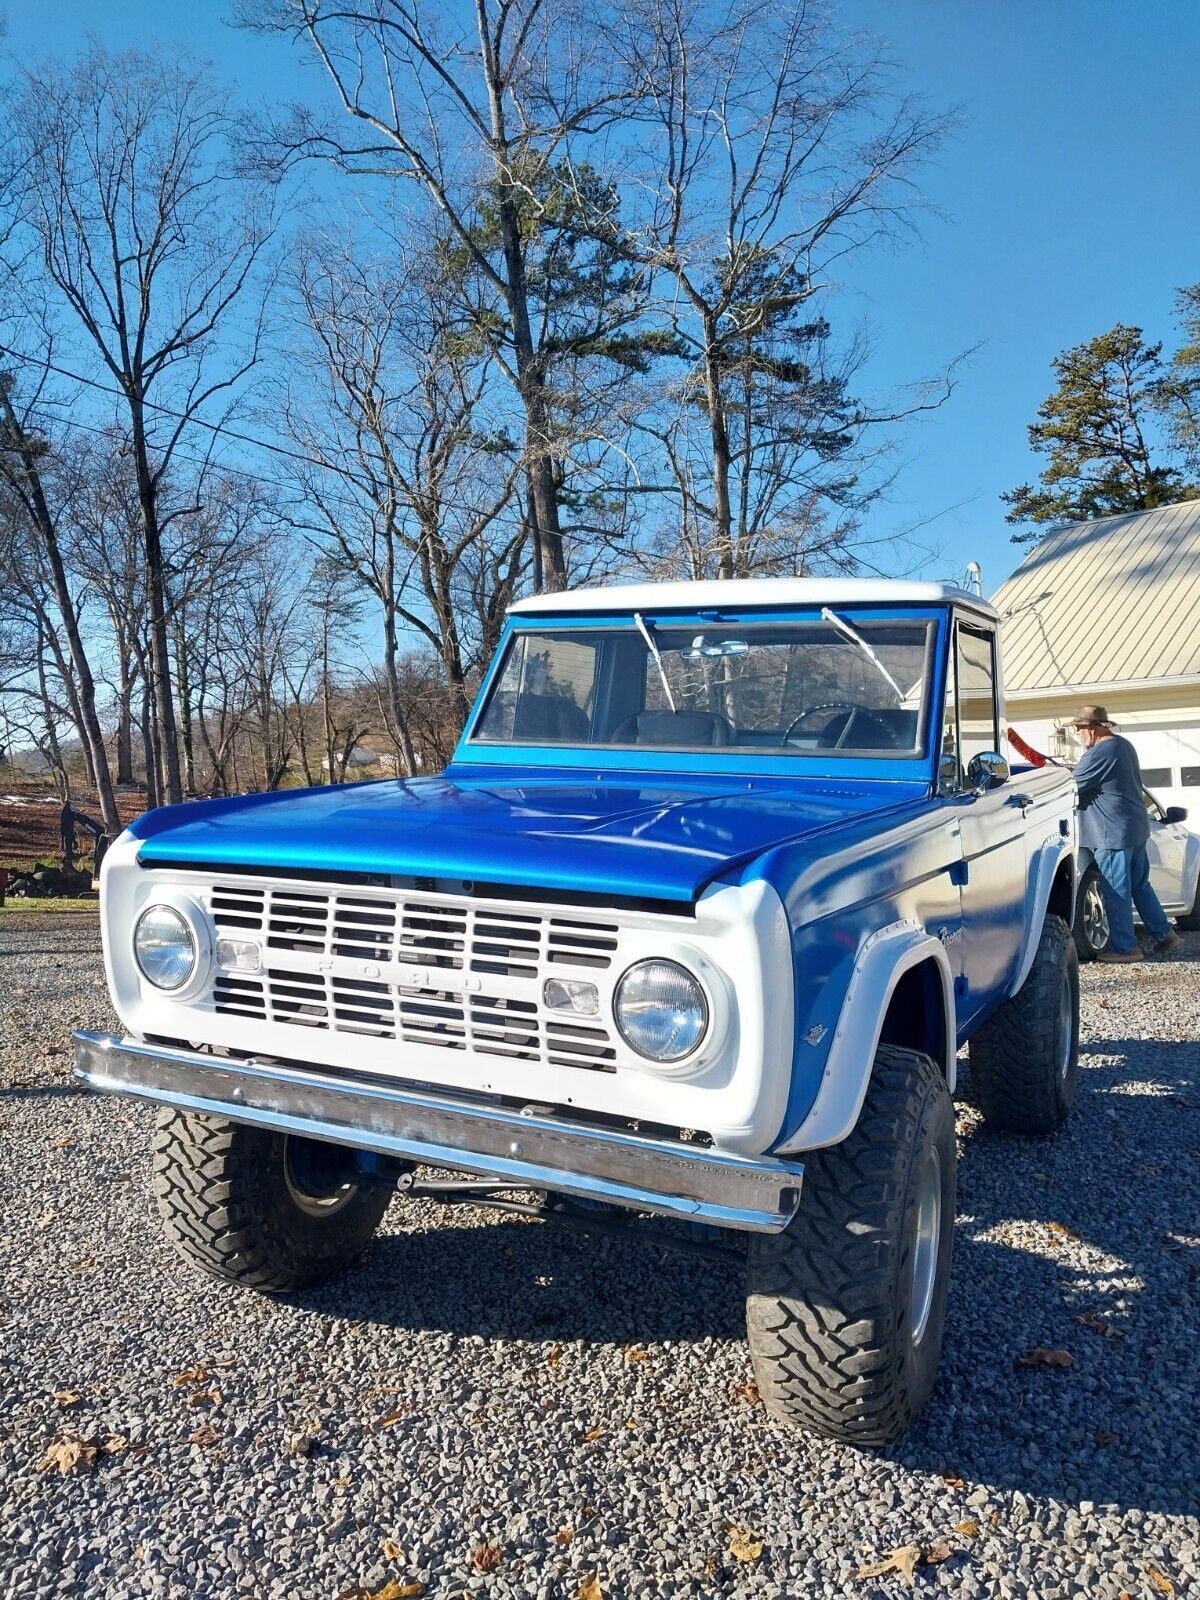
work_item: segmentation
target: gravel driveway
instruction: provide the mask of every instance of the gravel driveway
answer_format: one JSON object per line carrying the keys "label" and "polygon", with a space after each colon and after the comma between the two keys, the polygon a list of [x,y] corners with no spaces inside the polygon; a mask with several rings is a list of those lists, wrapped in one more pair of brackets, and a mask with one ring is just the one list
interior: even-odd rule
{"label": "gravel driveway", "polygon": [[[914,1588],[965,1596],[1107,1597],[1200,1594],[1200,936],[1172,963],[1085,971],[1082,1094],[1067,1134],[1049,1142],[991,1135],[962,1104],[958,1240],[941,1381],[924,1419],[893,1451],[860,1453],[772,1427],[756,1402],[742,1336],[741,1283],[732,1268],[468,1210],[397,1202],[360,1268],[332,1286],[281,1303],[204,1285],[163,1243],[147,1190],[147,1110],[71,1089],[70,1028],[110,1026],[93,919],[4,916],[0,921],[0,1189],[6,1258],[0,1295],[0,1591],[6,1598],[189,1596],[199,1600],[439,1597],[890,1596],[911,1593],[904,1575],[855,1576],[903,1545],[922,1547]],[[98,1447],[68,1473],[36,1466],[63,1430]],[[1037,1347],[1070,1351],[1070,1367],[1018,1367],[1016,1359]]]}

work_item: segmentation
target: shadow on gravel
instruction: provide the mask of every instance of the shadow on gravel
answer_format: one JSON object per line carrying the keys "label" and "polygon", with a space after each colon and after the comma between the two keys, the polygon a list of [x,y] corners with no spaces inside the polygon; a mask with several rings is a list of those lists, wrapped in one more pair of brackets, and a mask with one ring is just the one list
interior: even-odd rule
{"label": "shadow on gravel", "polygon": [[[1200,1511],[1200,1477],[1193,1442],[1200,1434],[1200,1250],[1186,1243],[1200,1231],[1200,1042],[1086,1037],[1077,1108],[1065,1133],[1053,1139],[1031,1140],[980,1130],[968,1139],[960,1167],[955,1267],[941,1378],[926,1416],[894,1452],[904,1464],[1034,1496],[1176,1514]],[[1016,1358],[1037,1347],[1067,1349],[1076,1363],[1069,1370],[1018,1368]]]}
{"label": "shadow on gravel", "polygon": [[[1194,1441],[1200,1434],[1200,1253],[1180,1238],[1200,1229],[1200,1044],[1089,1038],[1077,1109],[1067,1132],[1052,1140],[1026,1140],[980,1130],[968,1138],[960,1171],[955,1267],[941,1378],[925,1416],[888,1456],[905,1466],[1030,1496],[1176,1514],[1200,1509]],[[444,1226],[380,1236],[359,1271],[297,1300],[314,1311],[399,1329],[430,1328],[487,1338],[619,1342],[744,1338],[741,1272],[622,1240],[583,1237],[551,1225],[458,1226],[447,1208]],[[1075,1359],[1069,1371],[1018,1368],[1016,1358],[1036,1347],[1066,1348]],[[714,1416],[724,1410],[724,1396],[714,1396]]]}
{"label": "shadow on gravel", "polygon": [[25,1100],[65,1097],[81,1097],[88,1092],[81,1084],[72,1082],[64,1084],[58,1083],[44,1085],[23,1083],[0,1087],[0,1101]]}

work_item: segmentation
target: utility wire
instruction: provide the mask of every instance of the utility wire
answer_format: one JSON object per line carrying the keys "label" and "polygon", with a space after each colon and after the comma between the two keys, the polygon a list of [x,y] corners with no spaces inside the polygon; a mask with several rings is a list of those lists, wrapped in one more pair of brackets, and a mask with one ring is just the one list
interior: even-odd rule
{"label": "utility wire", "polygon": [[[144,398],[141,403],[147,408],[179,421],[202,428],[219,437],[229,438],[302,464],[316,467],[343,477],[371,493],[375,491],[370,481],[346,468],[334,465],[307,454],[242,432]],[[120,389],[66,368],[45,358],[33,357],[0,344],[0,354],[17,361],[31,364],[117,399],[128,399]],[[263,482],[273,482],[278,487],[284,487],[275,480],[263,478]]]}

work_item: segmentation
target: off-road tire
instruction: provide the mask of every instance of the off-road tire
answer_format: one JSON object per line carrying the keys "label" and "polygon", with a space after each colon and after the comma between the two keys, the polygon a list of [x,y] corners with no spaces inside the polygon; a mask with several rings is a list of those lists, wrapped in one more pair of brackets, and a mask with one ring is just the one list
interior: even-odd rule
{"label": "off-road tire", "polygon": [[288,1180],[296,1149],[288,1150],[289,1135],[234,1123],[222,1117],[165,1108],[158,1112],[153,1144],[153,1186],[167,1238],[182,1255],[212,1278],[269,1293],[284,1293],[315,1284],[340,1272],[361,1253],[377,1228],[391,1197],[388,1188],[348,1186],[326,1215],[303,1206],[294,1196],[295,1183]]}
{"label": "off-road tire", "polygon": [[[969,1048],[972,1095],[989,1126],[1025,1134],[1052,1134],[1062,1127],[1073,1104],[1078,1084],[1079,1004],[1078,955],[1073,937],[1061,917],[1047,915],[1033,964],[1019,991],[1000,1005],[973,1036]],[[1064,1029],[1069,1025],[1069,1039],[1064,1039]]]}
{"label": "off-road tire", "polygon": [[1186,931],[1200,931],[1200,880],[1198,880],[1197,887],[1190,912],[1176,918],[1177,927]]}
{"label": "off-road tire", "polygon": [[[1107,909],[1104,905],[1101,874],[1093,863],[1081,877],[1077,891],[1074,923],[1072,933],[1080,961],[1096,960],[1102,952],[1110,947],[1111,937],[1107,930]],[[1100,906],[1104,908],[1103,926],[1106,931],[1102,944],[1089,934],[1089,899],[1096,895],[1100,896]],[[1094,933],[1097,923],[1093,915],[1091,926]]]}
{"label": "off-road tire", "polygon": [[[841,1144],[806,1155],[799,1212],[782,1235],[753,1235],[748,1253],[747,1337],[758,1387],[769,1415],[833,1440],[866,1446],[891,1444],[909,1427],[927,1402],[936,1380],[949,1282],[954,1228],[956,1153],[953,1107],[944,1076],[928,1055],[896,1047],[880,1046],[858,1124]],[[921,1338],[913,1339],[913,1269],[921,1184],[936,1151],[937,1168],[930,1181],[940,1198],[932,1297]]]}

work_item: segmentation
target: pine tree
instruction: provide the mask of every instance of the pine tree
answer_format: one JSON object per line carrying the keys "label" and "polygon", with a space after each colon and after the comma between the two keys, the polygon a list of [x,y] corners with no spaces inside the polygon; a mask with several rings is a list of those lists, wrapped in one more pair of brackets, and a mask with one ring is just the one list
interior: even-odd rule
{"label": "pine tree", "polygon": [[1009,523],[1035,523],[1035,528],[1012,536],[1017,543],[1038,539],[1043,524],[1094,519],[1121,513],[1142,511],[1200,496],[1200,486],[1188,483],[1178,468],[1156,462],[1146,433],[1159,406],[1164,373],[1160,343],[1148,345],[1140,328],[1119,323],[1109,331],[1062,353],[1052,363],[1058,386],[1039,408],[1038,420],[1027,429],[1032,450],[1048,458],[1036,488],[1026,483],[1003,495]]}

